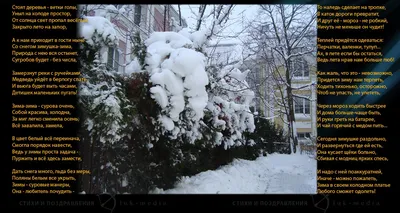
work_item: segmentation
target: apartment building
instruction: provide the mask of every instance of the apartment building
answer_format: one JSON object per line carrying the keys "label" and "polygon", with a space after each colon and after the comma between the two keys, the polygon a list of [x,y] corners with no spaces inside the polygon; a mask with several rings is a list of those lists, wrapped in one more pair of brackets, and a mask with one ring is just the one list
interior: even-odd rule
{"label": "apartment building", "polygon": [[250,70],[246,80],[250,88],[254,91],[255,95],[254,103],[254,107],[259,116],[261,116],[272,121],[274,120],[274,116],[276,115],[275,110],[276,108],[274,102],[274,92],[275,94],[274,82],[270,75],[271,75],[271,68],[265,59],[257,58],[250,58],[244,61],[242,68],[242,70]]}
{"label": "apartment building", "polygon": [[[277,72],[284,78],[285,76],[283,63],[276,60],[274,61],[268,57],[256,58],[245,61],[244,65],[252,70],[247,77],[247,81],[255,93],[255,107],[258,113],[265,118],[270,120],[277,126],[283,128],[286,132],[288,129],[288,123],[285,108],[288,104],[282,102],[287,101],[286,84],[284,81],[280,81]],[[308,142],[307,138],[311,138],[317,136],[316,117],[317,98],[316,91],[316,56],[312,54],[308,54],[293,58],[291,65],[291,87],[294,88],[293,93],[293,102],[295,117],[295,131],[300,142]]]}
{"label": "apartment building", "polygon": [[302,141],[307,142],[306,138],[311,138],[317,136],[317,127],[316,125],[317,121],[316,117],[317,105],[316,81],[317,83],[316,68],[316,57],[308,55],[300,57],[293,59],[293,65],[294,71],[292,79],[292,88],[301,88],[293,91],[295,120],[296,120],[295,125],[298,138],[300,142]]}

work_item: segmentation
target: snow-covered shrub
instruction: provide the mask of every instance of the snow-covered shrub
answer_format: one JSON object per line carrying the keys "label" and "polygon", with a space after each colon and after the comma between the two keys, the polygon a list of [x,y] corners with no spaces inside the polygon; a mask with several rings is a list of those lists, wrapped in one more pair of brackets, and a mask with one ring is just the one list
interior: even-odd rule
{"label": "snow-covered shrub", "polygon": [[254,121],[256,128],[254,132],[250,133],[246,133],[245,136],[252,145],[250,146],[252,150],[251,155],[255,156],[260,155],[264,156],[275,152],[281,152],[283,151],[281,146],[276,146],[273,142],[285,142],[285,137],[281,128],[277,127],[269,120],[265,118],[259,116],[255,116]]}
{"label": "snow-covered shrub", "polygon": [[90,168],[92,175],[92,180],[90,180],[91,189],[90,193],[101,193],[105,192],[114,193],[118,193],[116,190],[117,186],[121,184],[120,180],[121,174],[118,167],[124,160],[123,155],[127,150],[125,144],[131,133],[131,120],[133,107],[130,103],[126,96],[126,84],[120,75],[106,66],[104,55],[105,50],[116,45],[116,33],[111,23],[106,18],[94,16],[96,17],[86,17],[88,22],[79,24],[80,37],[84,38],[85,42],[81,44],[80,55],[80,70],[82,77],[87,80],[79,83],[79,103],[82,125],[81,133],[82,140],[81,144],[85,170]]}
{"label": "snow-covered shrub", "polygon": [[101,17],[94,17],[81,25],[82,35],[86,40],[82,47],[81,55],[82,75],[89,80],[80,85],[80,101],[84,123],[83,132],[85,144],[94,152],[89,154],[93,175],[93,192],[103,192],[118,193],[117,189],[121,187],[129,193],[146,193],[154,187],[169,188],[182,176],[192,175],[210,169],[215,169],[230,162],[236,157],[251,159],[255,156],[254,140],[250,141],[247,136],[256,129],[250,107],[254,94],[249,88],[245,80],[246,72],[242,73],[236,66],[227,66],[214,70],[206,65],[206,54],[202,52],[206,37],[202,31],[190,33],[185,28],[179,32],[156,32],[143,42],[138,33],[132,36],[133,60],[126,65],[124,76],[106,67],[103,56],[106,49],[115,45],[115,31],[111,30],[109,21]]}
{"label": "snow-covered shrub", "polygon": [[213,169],[230,162],[236,157],[251,158],[257,150],[253,150],[252,144],[247,141],[245,134],[253,132],[255,128],[253,115],[250,111],[250,107],[254,94],[249,88],[245,80],[246,72],[242,73],[236,66],[227,66],[216,70],[217,76],[205,63],[207,56],[200,51],[205,37],[201,36],[202,32],[189,33],[186,28],[178,32],[154,32],[143,44],[140,39],[136,39],[134,50],[135,57],[143,59],[138,61],[144,72],[133,73],[128,92],[128,97],[135,106],[134,128],[131,141],[129,145],[134,153],[135,163],[141,172],[136,174],[142,177],[131,177],[131,182],[144,187],[134,189],[137,191],[147,191],[152,186],[164,188],[172,187],[174,182],[181,176],[192,175],[206,170]]}
{"label": "snow-covered shrub", "polygon": [[196,140],[202,137],[201,132],[199,132],[200,122],[204,115],[204,110],[207,104],[208,99],[208,95],[205,88],[208,83],[208,77],[205,68],[205,56],[192,48],[193,42],[188,38],[178,33],[172,32],[154,32],[146,42],[147,50],[146,64],[152,86],[150,89],[151,96],[161,108],[161,112],[156,119],[158,123],[162,126],[163,134],[168,134],[172,140],[184,136],[187,142],[192,143]]}
{"label": "snow-covered shrub", "polygon": [[202,138],[203,127],[201,124],[208,98],[206,87],[208,83],[208,78],[205,68],[205,56],[192,48],[192,41],[181,34],[174,32],[155,32],[143,44],[140,38],[135,40],[133,52],[144,72],[132,73],[127,94],[134,106],[136,112],[133,121],[133,127],[132,138],[129,144],[134,153],[134,160],[136,165],[144,165],[139,169],[142,173],[136,173],[139,177],[132,177],[132,182],[137,184],[136,192],[149,190],[149,186],[171,187],[182,172],[196,161],[196,156],[190,153],[198,152],[198,140]]}
{"label": "snow-covered shrub", "polygon": [[242,73],[235,65],[229,65],[219,69],[215,67],[210,67],[210,86],[208,90],[210,98],[206,108],[208,112],[205,120],[209,126],[214,130],[214,141],[215,145],[223,145],[225,150],[233,146],[241,146],[246,144],[243,134],[247,132],[253,132],[255,129],[253,113],[250,110],[250,105],[254,97],[254,92],[250,90],[245,78],[247,73],[245,72]]}

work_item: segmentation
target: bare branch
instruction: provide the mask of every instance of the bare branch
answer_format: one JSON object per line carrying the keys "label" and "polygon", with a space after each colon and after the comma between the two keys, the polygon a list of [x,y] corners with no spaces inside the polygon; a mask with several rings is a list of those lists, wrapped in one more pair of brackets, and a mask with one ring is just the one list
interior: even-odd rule
{"label": "bare branch", "polygon": [[197,19],[196,30],[196,31],[200,30],[200,29],[203,19],[204,14],[207,6],[206,4],[201,4],[203,5],[200,5],[198,14]]}
{"label": "bare branch", "polygon": [[181,9],[180,4],[178,4],[179,20],[179,25],[182,26],[182,22]]}

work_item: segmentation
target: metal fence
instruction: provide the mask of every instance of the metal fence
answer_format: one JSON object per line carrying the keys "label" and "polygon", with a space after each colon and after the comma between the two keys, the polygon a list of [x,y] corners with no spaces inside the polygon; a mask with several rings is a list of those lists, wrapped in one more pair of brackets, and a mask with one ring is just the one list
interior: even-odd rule
{"label": "metal fence", "polygon": [[290,153],[290,144],[287,142],[273,142],[272,153],[277,152],[275,153],[288,154]]}
{"label": "metal fence", "polygon": [[[299,150],[300,154],[305,154],[313,156],[316,155],[316,151],[317,147],[315,144],[311,143],[307,143],[300,141],[299,142]],[[287,142],[272,142],[273,145],[272,148],[271,152],[274,153],[274,152],[279,153],[286,154],[290,153],[290,144]]]}

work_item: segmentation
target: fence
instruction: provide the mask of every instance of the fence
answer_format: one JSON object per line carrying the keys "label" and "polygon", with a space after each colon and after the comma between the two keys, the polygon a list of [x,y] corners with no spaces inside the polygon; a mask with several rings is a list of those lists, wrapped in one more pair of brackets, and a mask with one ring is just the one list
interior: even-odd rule
{"label": "fence", "polygon": [[[284,154],[289,154],[290,152],[290,144],[287,142],[272,142],[272,146],[270,150],[267,150],[271,153],[275,153],[273,152]],[[317,148],[315,144],[311,143],[306,143],[302,141],[299,141],[299,150],[300,154],[305,154],[314,156],[316,154],[316,150]]]}
{"label": "fence", "polygon": [[272,150],[271,150],[273,154],[275,152],[283,154],[289,154],[290,152],[290,144],[287,142],[274,142],[272,143],[273,145]]}
{"label": "fence", "polygon": [[304,154],[314,155],[316,151],[316,146],[311,144],[300,144],[300,154],[306,153]]}

